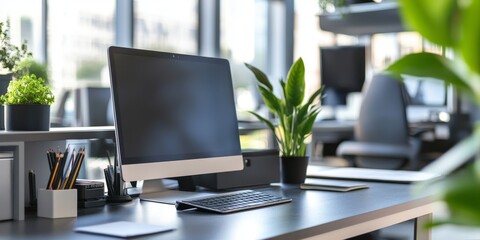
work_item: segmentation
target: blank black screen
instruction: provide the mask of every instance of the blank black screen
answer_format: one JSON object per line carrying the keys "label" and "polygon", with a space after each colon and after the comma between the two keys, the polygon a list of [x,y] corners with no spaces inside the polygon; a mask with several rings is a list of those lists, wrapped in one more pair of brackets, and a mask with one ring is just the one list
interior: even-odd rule
{"label": "blank black screen", "polygon": [[227,60],[148,51],[110,47],[109,55],[113,95],[117,130],[123,164],[131,164],[239,155],[241,154],[232,84],[229,64]]}
{"label": "blank black screen", "polygon": [[361,92],[365,78],[365,46],[338,46],[340,47],[321,48],[321,80],[325,87],[329,87],[334,89],[339,92],[347,93],[354,92]]}

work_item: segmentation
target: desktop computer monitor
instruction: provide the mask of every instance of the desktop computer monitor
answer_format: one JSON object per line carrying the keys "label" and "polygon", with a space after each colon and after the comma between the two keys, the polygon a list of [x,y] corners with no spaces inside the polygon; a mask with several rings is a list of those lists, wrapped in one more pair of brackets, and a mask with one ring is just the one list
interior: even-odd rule
{"label": "desktop computer monitor", "polygon": [[356,92],[361,92],[365,79],[365,70],[366,66],[365,51],[365,46],[347,46],[325,47],[320,48],[321,66],[321,81],[325,88],[325,96],[321,105],[337,106],[347,104],[346,100],[349,93]]}
{"label": "desktop computer monitor", "polygon": [[121,163],[122,176],[125,181],[146,180],[195,175],[199,174],[243,170],[243,165],[230,69],[228,61],[224,59],[212,58],[116,47],[110,47],[108,51],[114,111],[118,157]]}

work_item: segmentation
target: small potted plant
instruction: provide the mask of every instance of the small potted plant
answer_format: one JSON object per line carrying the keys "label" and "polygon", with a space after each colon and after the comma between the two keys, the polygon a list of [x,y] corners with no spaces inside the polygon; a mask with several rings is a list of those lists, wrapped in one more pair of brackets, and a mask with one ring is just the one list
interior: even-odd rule
{"label": "small potted plant", "polygon": [[20,79],[11,81],[6,94],[0,97],[0,99],[5,107],[5,129],[8,131],[48,131],[50,126],[50,106],[54,101],[54,97],[50,88],[47,86],[42,78],[38,78],[33,74],[31,75],[23,75]]}
{"label": "small potted plant", "polygon": [[[31,53],[28,52],[27,47],[25,43],[20,46],[20,48],[16,46],[11,43],[9,34],[10,30],[9,21],[4,22],[0,21],[0,95],[5,94],[10,81],[12,80],[12,76],[18,63],[27,56],[31,56]],[[3,117],[4,111],[3,106],[0,106],[0,129],[4,130],[4,115]]]}
{"label": "small potted plant", "polygon": [[317,116],[320,111],[320,106],[314,100],[322,94],[323,87],[314,92],[306,101],[305,96],[305,71],[303,59],[299,58],[291,67],[288,73],[286,81],[280,80],[280,85],[282,89],[282,97],[278,98],[274,93],[274,89],[266,74],[252,65],[245,64],[254,74],[258,82],[258,88],[266,105],[278,121],[278,125],[254,112],[250,112],[268,126],[273,132],[280,149],[282,172],[282,181],[285,183],[303,183],[305,179],[309,159],[306,155],[306,140],[311,134],[313,126]]}

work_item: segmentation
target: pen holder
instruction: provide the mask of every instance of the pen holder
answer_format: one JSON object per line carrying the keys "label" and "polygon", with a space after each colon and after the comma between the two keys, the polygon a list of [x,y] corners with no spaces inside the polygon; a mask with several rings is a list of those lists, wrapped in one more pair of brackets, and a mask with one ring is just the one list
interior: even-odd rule
{"label": "pen holder", "polygon": [[77,217],[77,189],[53,190],[39,189],[37,199],[37,214],[39,217],[52,218],[60,218]]}
{"label": "pen holder", "polygon": [[[121,179],[120,172],[116,172],[110,169],[106,168],[107,169],[104,169],[106,184],[107,184],[108,194],[105,200],[109,203],[118,203],[132,201],[132,198],[128,195],[126,190],[124,186],[125,182]],[[113,172],[115,174],[110,174]]]}

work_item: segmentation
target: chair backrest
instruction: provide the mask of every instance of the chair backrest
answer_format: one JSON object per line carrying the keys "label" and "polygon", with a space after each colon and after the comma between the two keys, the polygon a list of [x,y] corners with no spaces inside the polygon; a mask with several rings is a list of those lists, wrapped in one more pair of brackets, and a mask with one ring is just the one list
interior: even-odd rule
{"label": "chair backrest", "polygon": [[403,83],[386,74],[379,74],[374,76],[367,90],[362,103],[358,121],[355,130],[355,137],[358,141],[369,142],[397,144],[408,144],[409,138],[409,132],[406,114],[406,110],[404,94],[404,87]]}
{"label": "chair backrest", "polygon": [[111,100],[110,89],[107,87],[85,87],[76,89],[76,117],[77,121],[76,126],[103,126],[112,125],[111,122],[108,118],[108,112],[111,107]]}

